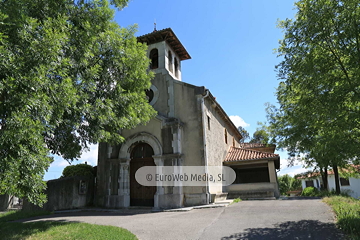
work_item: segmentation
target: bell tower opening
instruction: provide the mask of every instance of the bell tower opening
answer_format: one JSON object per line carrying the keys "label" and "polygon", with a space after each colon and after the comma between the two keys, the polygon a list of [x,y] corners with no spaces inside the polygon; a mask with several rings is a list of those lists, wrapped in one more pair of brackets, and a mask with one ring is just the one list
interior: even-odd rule
{"label": "bell tower opening", "polygon": [[148,44],[148,55],[151,61],[150,68],[153,72],[157,73],[166,74],[170,75],[173,79],[181,81],[181,61],[191,59],[190,55],[174,33],[171,28],[167,28],[162,30],[155,30],[151,33],[141,36],[137,38],[139,42]]}
{"label": "bell tower opening", "polygon": [[150,65],[150,69],[157,69],[159,66],[159,58],[158,49],[155,48],[151,50],[150,53],[149,57],[151,61]]}

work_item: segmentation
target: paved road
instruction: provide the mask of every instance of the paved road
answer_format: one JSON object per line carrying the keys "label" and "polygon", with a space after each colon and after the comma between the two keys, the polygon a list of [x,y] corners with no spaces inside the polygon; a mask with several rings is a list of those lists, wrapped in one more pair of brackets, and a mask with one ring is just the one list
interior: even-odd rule
{"label": "paved road", "polygon": [[140,240],[153,239],[199,239],[204,240],[219,239],[223,240],[234,239],[334,239],[338,240],[344,237],[336,228],[334,222],[334,216],[329,207],[318,199],[307,199],[305,200],[274,200],[252,201],[244,201],[222,208],[200,209],[184,212],[164,212],[152,213],[147,210],[132,210],[121,212],[78,212],[62,214],[57,214],[38,219],[36,221],[40,220],[71,221],[86,222],[95,224],[119,226],[127,229],[137,235]]}

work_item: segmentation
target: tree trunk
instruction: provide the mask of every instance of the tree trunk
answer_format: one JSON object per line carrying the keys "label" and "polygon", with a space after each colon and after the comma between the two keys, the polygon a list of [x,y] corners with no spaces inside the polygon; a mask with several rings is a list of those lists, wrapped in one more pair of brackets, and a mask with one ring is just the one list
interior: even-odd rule
{"label": "tree trunk", "polygon": [[334,173],[335,179],[336,194],[338,194],[339,196],[340,192],[340,187],[339,178],[338,167],[335,163],[333,166]]}
{"label": "tree trunk", "polygon": [[329,168],[325,167],[324,168],[324,177],[323,182],[324,186],[324,190],[329,190],[328,187],[328,170],[327,169]]}
{"label": "tree trunk", "polygon": [[327,171],[327,167],[320,167],[320,172],[322,180],[322,184],[323,183],[321,187],[321,190],[327,190],[328,188],[328,181],[327,177],[328,177]]}

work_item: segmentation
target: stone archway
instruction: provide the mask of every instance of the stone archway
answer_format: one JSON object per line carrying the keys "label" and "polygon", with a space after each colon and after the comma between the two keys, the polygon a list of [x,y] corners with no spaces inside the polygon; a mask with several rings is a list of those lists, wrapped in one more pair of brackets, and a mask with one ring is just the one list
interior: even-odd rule
{"label": "stone archway", "polygon": [[128,138],[125,143],[123,143],[120,149],[119,154],[119,159],[125,159],[130,160],[131,150],[135,143],[140,142],[144,142],[150,145],[152,148],[154,152],[154,156],[161,156],[162,154],[162,148],[160,142],[156,137],[151,134],[145,132],[141,132],[141,133],[136,134],[131,137]]}
{"label": "stone archway", "polygon": [[[131,202],[131,179],[130,172],[132,152],[138,144],[147,144],[151,147],[153,151],[153,155],[152,157],[154,162],[156,166],[163,166],[162,155],[162,147],[159,140],[151,134],[145,132],[141,132],[134,135],[128,138],[122,145],[119,152],[119,156],[121,168],[120,175],[120,183],[121,187],[120,194],[124,200],[123,199],[124,205],[122,206],[126,207],[130,206]],[[158,195],[163,193],[163,189],[160,187],[156,187],[156,191],[153,202],[153,206],[158,209]]]}

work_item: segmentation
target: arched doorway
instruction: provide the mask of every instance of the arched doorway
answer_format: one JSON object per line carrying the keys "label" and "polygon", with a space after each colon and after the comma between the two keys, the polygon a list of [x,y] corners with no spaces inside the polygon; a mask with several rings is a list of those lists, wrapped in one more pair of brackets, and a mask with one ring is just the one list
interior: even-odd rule
{"label": "arched doorway", "polygon": [[156,186],[144,186],[138,183],[135,178],[135,174],[138,169],[144,166],[155,166],[154,160],[152,157],[154,154],[152,147],[146,143],[138,143],[131,152],[130,171],[130,206],[154,206],[154,196],[156,192]]}

